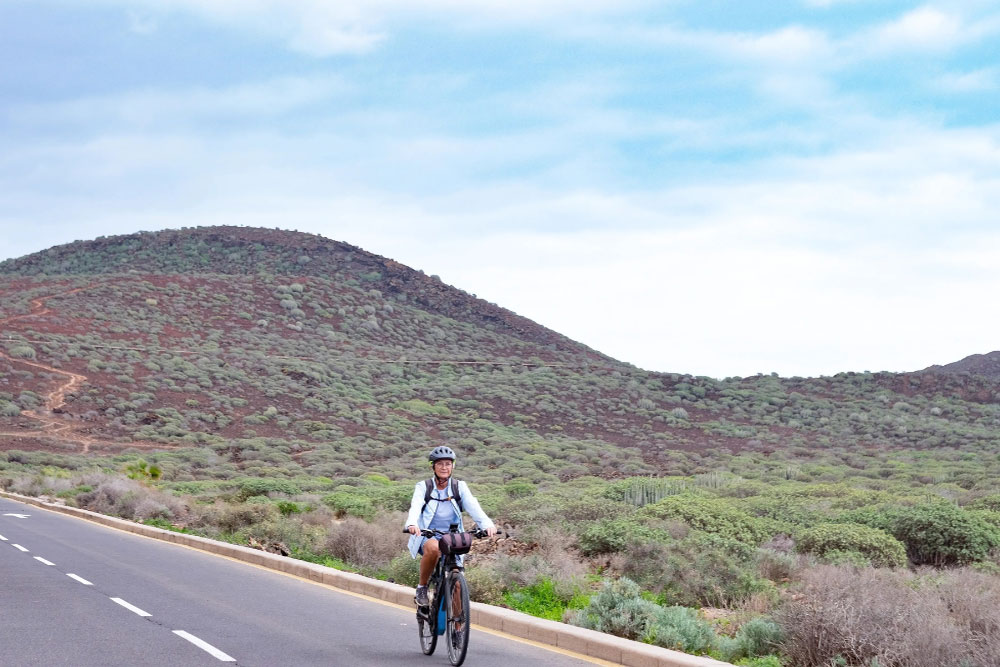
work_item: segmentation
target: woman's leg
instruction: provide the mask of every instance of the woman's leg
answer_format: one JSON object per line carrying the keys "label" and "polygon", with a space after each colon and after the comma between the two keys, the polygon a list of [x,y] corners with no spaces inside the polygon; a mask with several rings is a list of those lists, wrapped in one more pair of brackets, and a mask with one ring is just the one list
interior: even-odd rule
{"label": "woman's leg", "polygon": [[420,564],[420,569],[419,586],[426,586],[435,568],[440,555],[439,547],[439,543],[437,539],[429,539],[424,542],[422,549],[423,552]]}

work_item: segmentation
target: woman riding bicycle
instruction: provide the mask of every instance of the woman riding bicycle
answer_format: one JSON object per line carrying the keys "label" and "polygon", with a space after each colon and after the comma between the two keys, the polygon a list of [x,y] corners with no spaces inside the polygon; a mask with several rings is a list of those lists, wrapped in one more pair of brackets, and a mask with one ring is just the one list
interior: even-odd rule
{"label": "woman riding bicycle", "polygon": [[496,533],[494,523],[484,512],[464,481],[455,480],[453,485],[451,479],[456,457],[453,450],[445,446],[438,446],[431,451],[428,457],[433,471],[433,479],[416,483],[406,523],[406,530],[410,533],[409,548],[412,558],[421,555],[419,585],[416,590],[415,603],[423,608],[429,605],[427,584],[435,568],[440,555],[438,539],[424,537],[420,532],[426,529],[448,532],[451,525],[457,524],[459,531],[463,531],[461,515],[463,508],[479,526],[492,536]]}

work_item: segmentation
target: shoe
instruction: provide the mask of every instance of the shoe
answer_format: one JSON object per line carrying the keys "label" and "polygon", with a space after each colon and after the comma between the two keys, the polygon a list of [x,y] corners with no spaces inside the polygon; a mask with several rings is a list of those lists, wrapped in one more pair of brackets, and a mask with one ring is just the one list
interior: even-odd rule
{"label": "shoe", "polygon": [[429,606],[429,601],[427,587],[425,586],[418,586],[416,589],[415,601],[417,606],[424,607]]}

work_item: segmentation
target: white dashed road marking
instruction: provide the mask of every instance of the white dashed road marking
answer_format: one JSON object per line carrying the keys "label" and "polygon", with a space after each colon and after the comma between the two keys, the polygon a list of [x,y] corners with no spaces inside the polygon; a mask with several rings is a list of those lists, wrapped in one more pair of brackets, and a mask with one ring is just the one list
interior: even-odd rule
{"label": "white dashed road marking", "polygon": [[11,545],[22,552],[26,552],[30,551],[26,548],[20,545],[15,543]]}
{"label": "white dashed road marking", "polygon": [[195,636],[182,630],[175,630],[174,633],[209,653],[221,661],[232,662],[236,662],[236,660],[227,654]]}
{"label": "white dashed road marking", "polygon": [[129,610],[138,615],[144,617],[148,617],[152,615],[139,608],[134,606],[120,598],[109,598],[113,601]]}
{"label": "white dashed road marking", "polygon": [[8,541],[8,538],[7,538],[2,535],[0,535],[0,541]]}
{"label": "white dashed road marking", "polygon": [[90,586],[93,585],[92,583],[75,574],[69,573],[66,575],[84,585]]}
{"label": "white dashed road marking", "polygon": [[54,563],[51,562],[39,556],[35,556],[34,558],[45,565],[54,566]]}

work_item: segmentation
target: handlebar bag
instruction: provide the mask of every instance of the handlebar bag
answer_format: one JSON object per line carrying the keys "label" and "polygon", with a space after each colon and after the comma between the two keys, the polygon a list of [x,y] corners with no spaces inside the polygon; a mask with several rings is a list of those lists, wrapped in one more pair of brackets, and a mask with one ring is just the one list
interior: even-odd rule
{"label": "handlebar bag", "polygon": [[472,534],[467,532],[452,532],[442,535],[439,541],[439,548],[442,554],[447,555],[462,555],[469,552],[472,544],[473,538]]}

